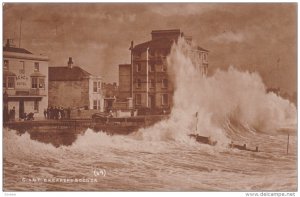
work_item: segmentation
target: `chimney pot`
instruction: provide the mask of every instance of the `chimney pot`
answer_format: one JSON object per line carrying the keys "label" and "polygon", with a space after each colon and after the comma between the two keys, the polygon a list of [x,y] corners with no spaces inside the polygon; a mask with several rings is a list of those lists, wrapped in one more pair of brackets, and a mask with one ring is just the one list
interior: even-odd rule
{"label": "chimney pot", "polygon": [[72,62],[72,57],[69,57],[68,66],[70,68],[72,68],[73,60]]}

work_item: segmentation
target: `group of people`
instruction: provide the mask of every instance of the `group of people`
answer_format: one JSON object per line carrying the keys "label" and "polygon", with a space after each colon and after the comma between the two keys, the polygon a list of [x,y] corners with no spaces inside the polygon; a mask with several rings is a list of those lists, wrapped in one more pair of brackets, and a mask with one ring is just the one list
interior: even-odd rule
{"label": "group of people", "polygon": [[55,107],[57,106],[53,107],[51,106],[44,110],[44,115],[45,119],[52,119],[56,120],[63,119],[70,119],[71,109],[69,108],[64,109],[63,107]]}

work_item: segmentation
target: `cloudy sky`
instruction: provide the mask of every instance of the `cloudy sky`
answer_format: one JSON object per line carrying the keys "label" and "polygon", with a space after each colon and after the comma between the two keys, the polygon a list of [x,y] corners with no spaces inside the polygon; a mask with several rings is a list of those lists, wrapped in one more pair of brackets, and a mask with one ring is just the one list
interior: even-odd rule
{"label": "cloudy sky", "polygon": [[242,70],[258,71],[267,85],[271,87],[280,87],[284,91],[292,93],[296,90],[297,72],[297,3],[283,4],[222,4],[218,3],[210,4],[206,3],[180,4],[140,4],[134,3],[126,4],[122,3],[104,4],[11,4],[4,4],[3,11],[3,39],[12,38],[18,47],[20,23],[22,17],[22,32],[21,47],[26,49],[36,54],[44,54],[50,57],[50,66],[65,66],[69,57],[73,57],[75,65],[79,65],[93,74],[103,76],[106,82],[118,82],[118,64],[130,63],[130,53],[129,48],[131,40],[136,44],[150,40],[150,31],[160,29],[181,29],[186,35],[190,35],[197,44],[210,51],[209,59],[210,73],[212,74],[217,68],[225,69],[232,65]]}

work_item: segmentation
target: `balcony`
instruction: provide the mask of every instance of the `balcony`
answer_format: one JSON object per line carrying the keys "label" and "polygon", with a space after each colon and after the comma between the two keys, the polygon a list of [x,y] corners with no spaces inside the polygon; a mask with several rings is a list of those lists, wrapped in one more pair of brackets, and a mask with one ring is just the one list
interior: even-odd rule
{"label": "balcony", "polygon": [[30,89],[29,92],[30,95],[38,95],[42,96],[46,95],[46,93],[45,89]]}

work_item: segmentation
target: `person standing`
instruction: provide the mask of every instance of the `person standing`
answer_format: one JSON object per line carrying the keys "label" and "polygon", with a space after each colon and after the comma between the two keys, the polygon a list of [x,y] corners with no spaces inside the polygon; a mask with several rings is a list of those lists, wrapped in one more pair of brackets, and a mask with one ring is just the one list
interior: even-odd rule
{"label": "person standing", "polygon": [[15,121],[15,107],[13,107],[12,111],[11,109],[12,115],[12,121]]}
{"label": "person standing", "polygon": [[47,111],[48,110],[44,109],[44,118],[47,119]]}

